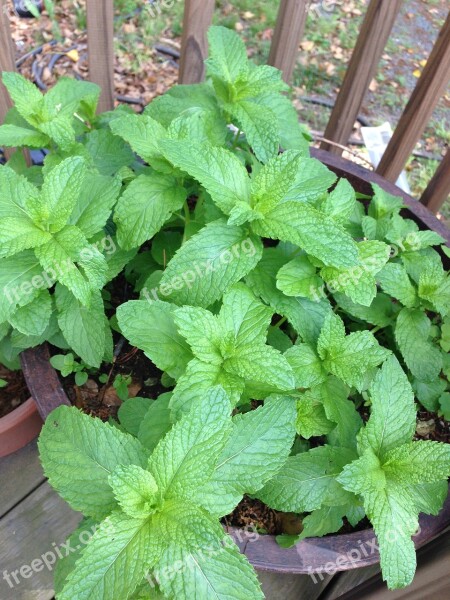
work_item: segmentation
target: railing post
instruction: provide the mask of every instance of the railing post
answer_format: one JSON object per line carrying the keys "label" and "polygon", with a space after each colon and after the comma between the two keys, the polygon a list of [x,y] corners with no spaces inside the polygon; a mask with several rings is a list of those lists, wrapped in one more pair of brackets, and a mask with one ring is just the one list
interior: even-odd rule
{"label": "railing post", "polygon": [[[360,110],[366,93],[372,80],[395,21],[402,4],[402,0],[371,0],[355,47],[327,127],[325,131],[324,138],[343,145],[347,145],[351,132]],[[343,150],[322,142],[321,148],[336,154],[341,154]]]}
{"label": "railing post", "polygon": [[[15,71],[15,56],[10,26],[8,18],[8,6],[6,0],[0,0],[0,73],[4,71]],[[0,79],[0,124],[3,124],[7,111],[12,107],[12,102],[6,89]],[[28,165],[31,165],[30,153],[27,149],[23,149],[23,154]],[[16,148],[5,148],[4,153],[7,161]]]}
{"label": "railing post", "polygon": [[204,79],[205,73],[204,61],[207,56],[207,31],[211,23],[215,5],[215,0],[185,0],[182,45],[179,78],[179,82],[183,84],[191,84],[200,82]]}
{"label": "railing post", "polygon": [[87,0],[86,4],[87,14],[88,36],[89,79],[100,86],[102,90],[98,107],[98,112],[108,111],[114,109],[114,4],[113,0]]}
{"label": "railing post", "polygon": [[297,59],[300,42],[302,38],[306,22],[308,8],[311,0],[281,0],[279,10],[268,61],[269,64],[279,69],[283,72],[283,78],[286,82],[290,82]]}
{"label": "railing post", "polygon": [[434,109],[445,90],[450,77],[450,11],[422,73],[410,98],[378,167],[377,172],[392,182],[397,180],[417,142],[425,129]]}
{"label": "railing post", "polygon": [[446,153],[435,174],[429,183],[420,200],[430,211],[436,214],[450,195],[450,147]]}

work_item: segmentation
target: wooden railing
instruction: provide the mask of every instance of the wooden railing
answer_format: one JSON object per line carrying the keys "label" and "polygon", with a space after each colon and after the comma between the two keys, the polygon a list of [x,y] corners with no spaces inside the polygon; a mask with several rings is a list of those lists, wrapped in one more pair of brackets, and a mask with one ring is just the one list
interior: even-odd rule
{"label": "wooden railing", "polygon": [[[322,148],[334,153],[342,153],[340,146],[347,144],[353,127],[401,6],[403,0],[371,0],[343,82],[323,138],[335,143],[322,142]],[[450,12],[420,77],[376,172],[395,182],[427,125],[434,110],[450,79]],[[110,110],[114,101],[113,0],[87,0],[87,11],[90,79],[103,87],[99,110]],[[185,0],[185,5],[179,83],[196,83],[204,78],[204,61],[207,51],[206,32],[212,20],[215,4],[215,0]],[[297,58],[299,45],[304,31],[310,0],[281,0],[268,63],[281,69],[285,80],[290,81]],[[450,149],[420,199],[433,213],[438,211],[450,193]],[[14,55],[7,16],[6,0],[0,0],[0,71],[14,69]],[[11,104],[6,91],[0,83],[0,123]]]}

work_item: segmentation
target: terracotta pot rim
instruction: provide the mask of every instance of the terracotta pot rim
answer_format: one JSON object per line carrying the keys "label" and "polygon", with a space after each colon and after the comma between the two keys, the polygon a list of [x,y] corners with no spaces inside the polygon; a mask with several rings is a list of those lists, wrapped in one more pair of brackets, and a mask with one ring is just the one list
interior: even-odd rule
{"label": "terracotta pot rim", "polygon": [[[336,565],[336,572],[369,566],[379,562],[379,552],[373,547],[376,540],[373,528],[347,534],[341,534],[303,540],[295,547],[288,549],[281,548],[277,543],[274,536],[264,535],[253,541],[251,535],[233,527],[225,528],[256,569],[277,573],[320,575]],[[421,226],[438,232],[450,244],[450,231],[424,206],[396,186],[378,175],[340,157],[325,151],[312,149],[312,156],[319,159],[327,166],[353,182],[370,192],[370,183],[376,183],[391,194],[402,197],[409,213]],[[29,388],[36,400],[41,416],[45,419],[52,409],[62,404],[71,405],[49,360],[49,351],[46,345],[23,352],[21,356],[23,370]],[[413,538],[417,549],[427,543],[450,525],[450,494],[438,516],[422,515],[420,519],[420,529],[418,534]],[[448,263],[444,254],[442,259]]]}
{"label": "terracotta pot rim", "polygon": [[43,421],[39,414],[37,404],[31,396],[22,404],[9,413],[0,418],[0,457],[7,456],[21,449],[34,439],[38,435],[43,424]]}

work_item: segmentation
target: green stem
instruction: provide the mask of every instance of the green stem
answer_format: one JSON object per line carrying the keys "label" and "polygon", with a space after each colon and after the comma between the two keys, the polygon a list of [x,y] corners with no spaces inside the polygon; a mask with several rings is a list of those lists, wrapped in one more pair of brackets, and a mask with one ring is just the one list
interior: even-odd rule
{"label": "green stem", "polygon": [[184,216],[185,224],[183,238],[182,243],[183,245],[186,241],[187,237],[187,227],[189,226],[190,222],[190,212],[189,208],[188,203],[186,200],[183,207],[184,209]]}
{"label": "green stem", "polygon": [[276,328],[280,328],[287,320],[287,317],[283,317],[272,327]]}
{"label": "green stem", "polygon": [[237,147],[241,133],[242,133],[240,129],[238,129],[236,133],[235,137],[233,141],[232,147],[233,151]]}
{"label": "green stem", "polygon": [[377,326],[370,330],[371,333],[374,334],[381,330],[382,328],[382,326]]}

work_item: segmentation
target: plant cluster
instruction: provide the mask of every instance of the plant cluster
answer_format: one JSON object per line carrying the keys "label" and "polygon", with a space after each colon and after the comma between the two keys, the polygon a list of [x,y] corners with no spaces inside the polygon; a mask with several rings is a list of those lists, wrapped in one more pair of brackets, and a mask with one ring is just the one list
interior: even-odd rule
{"label": "plant cluster", "polygon": [[[391,589],[410,584],[415,570],[414,536],[420,512],[437,515],[445,499],[450,468],[450,446],[432,441],[415,441],[417,402],[430,411],[450,417],[450,276],[443,266],[444,239],[401,215],[402,201],[374,185],[372,198],[358,196],[349,183],[309,156],[308,142],[277,69],[250,64],[242,41],[232,31],[214,26],[209,33],[208,82],[176,87],[150,104],[141,116],[122,108],[95,117],[99,89],[91,84],[63,79],[45,96],[17,74],[4,74],[3,80],[16,104],[0,129],[0,145],[49,149],[43,167],[28,168],[18,153],[0,171],[0,276],[0,362],[14,366],[19,351],[47,341],[69,354],[51,359],[63,374],[76,373],[80,384],[86,373],[113,359],[113,331],[119,332],[157,366],[173,390],[154,399],[127,399],[119,409],[119,422],[105,423],[64,406],[49,416],[40,439],[41,460],[50,483],[73,508],[84,512],[83,530],[99,524],[88,546],[60,562],[57,578],[57,598],[233,598],[240,600],[263,597],[253,571],[224,533],[218,520],[232,511],[246,493],[274,509],[303,515],[303,532],[298,536],[281,536],[280,543],[287,547],[300,539],[340,531],[345,517],[354,527],[367,515],[378,537],[383,575]],[[126,381],[116,381],[126,398]]]}

